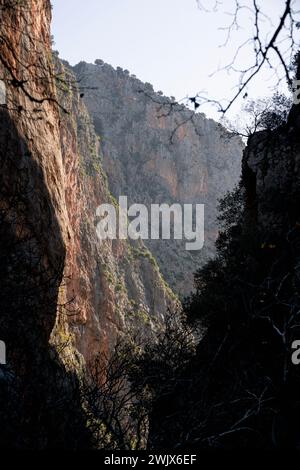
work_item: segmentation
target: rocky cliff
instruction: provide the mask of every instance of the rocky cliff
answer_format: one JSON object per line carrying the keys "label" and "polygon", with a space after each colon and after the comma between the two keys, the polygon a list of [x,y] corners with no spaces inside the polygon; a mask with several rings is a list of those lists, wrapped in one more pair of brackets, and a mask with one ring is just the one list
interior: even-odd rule
{"label": "rocky cliff", "polygon": [[[52,55],[50,30],[51,6],[48,0],[32,0],[20,1],[0,0],[0,71],[1,87],[0,152],[1,158],[0,233],[1,292],[0,297],[0,338],[6,342],[9,368],[4,387],[0,386],[1,402],[7,404],[5,413],[0,409],[4,424],[0,440],[21,447],[42,447],[56,445],[85,447],[85,436],[81,432],[85,427],[80,401],[70,385],[77,380],[85,364],[89,365],[99,355],[110,355],[119,336],[137,333],[143,338],[149,338],[159,326],[167,307],[175,302],[175,297],[163,279],[155,261],[143,244],[124,241],[100,242],[96,235],[96,207],[103,202],[113,201],[101,163],[101,147],[72,73]],[[63,420],[62,407],[71,419]],[[18,397],[16,382],[21,389]],[[13,394],[9,388],[13,380]]]}
{"label": "rocky cliff", "polygon": [[58,100],[69,113],[62,113],[60,119],[60,140],[65,179],[64,185],[68,218],[68,236],[65,266],[66,290],[67,299],[74,299],[67,308],[66,315],[70,312],[70,328],[76,339],[76,344],[86,360],[90,360],[100,351],[108,354],[112,350],[118,335],[135,331],[144,337],[157,327],[167,309],[175,300],[175,296],[162,278],[155,260],[142,242],[134,242],[130,240],[98,240],[96,233],[96,208],[103,203],[116,204],[108,186],[107,178],[101,164],[102,159],[101,144],[94,130],[90,117],[77,89],[76,78],[66,65],[58,64],[58,75],[64,85],[59,91]]}
{"label": "rocky cliff", "polygon": [[[136,324],[144,328],[157,318],[161,317],[173,295],[164,282],[153,259],[142,243],[132,244],[126,241],[100,242],[96,235],[96,207],[103,202],[114,202],[109,190],[106,177],[101,165],[101,147],[86,109],[80,97],[75,78],[67,67],[52,58],[50,39],[50,8],[48,2],[41,4],[33,0],[32,7],[37,14],[33,22],[28,10],[22,5],[6,18],[13,24],[1,25],[8,40],[4,47],[9,69],[4,67],[6,92],[6,105],[1,108],[16,130],[16,136],[12,132],[2,140],[2,163],[9,162],[13,168],[3,168],[2,177],[11,183],[6,192],[18,190],[11,185],[14,173],[19,184],[28,186],[28,192],[23,192],[22,201],[26,206],[26,214],[22,219],[26,225],[32,227],[34,240],[44,262],[58,272],[63,265],[63,279],[60,291],[62,304],[68,303],[68,308],[62,309],[72,329],[76,334],[76,344],[87,359],[97,351],[112,347],[117,334]],[[18,37],[12,33],[14,26],[18,24]],[[22,139],[22,145],[17,141]]]}
{"label": "rocky cliff", "polygon": [[[71,439],[72,428],[84,429],[84,418],[78,405],[78,396],[69,393],[71,383],[75,378],[72,372],[68,371],[49,341],[57,320],[58,305],[65,302],[64,296],[60,294],[60,287],[63,277],[69,224],[64,189],[65,175],[60,144],[59,113],[53,76],[50,30],[51,10],[49,1],[14,2],[1,0],[0,5],[1,24],[0,29],[1,85],[0,153],[1,157],[0,224],[0,262],[1,266],[0,321],[0,334],[6,345],[8,367],[1,370],[0,384],[1,406],[1,443],[2,447],[29,448],[64,445],[77,448],[80,438]],[[69,423],[62,418],[61,407],[70,415]],[[86,438],[82,435],[82,446],[86,445]]]}
{"label": "rocky cliff", "polygon": [[88,88],[85,92],[84,100],[92,117],[97,134],[101,140],[103,155],[103,167],[107,175],[112,193],[117,198],[121,195],[128,196],[129,204],[142,203],[146,205],[168,203],[205,204],[205,242],[203,250],[193,251],[185,250],[185,241],[177,240],[145,240],[145,243],[157,260],[160,268],[167,281],[178,294],[186,294],[190,292],[195,266],[200,266],[215,253],[214,246],[218,229],[216,218],[218,201],[223,195],[237,184],[240,175],[243,144],[239,138],[231,135],[220,125],[200,113],[196,114],[174,100],[154,91],[151,85],[143,83],[127,71],[120,68],[116,69],[98,59],[94,65],[82,62],[73,68],[80,84]]}
{"label": "rocky cliff", "polygon": [[[29,328],[35,337],[47,340],[53,328],[56,317],[58,290],[62,277],[62,268],[65,259],[68,221],[64,189],[64,172],[60,142],[59,117],[53,73],[49,24],[51,17],[50,2],[31,0],[30,5],[36,14],[32,16],[25,3],[1,2],[1,78],[3,91],[1,109],[1,222],[2,238],[1,245],[4,282],[6,287],[2,293],[1,317],[3,327],[11,337],[14,345],[18,336],[22,338],[22,328]],[[44,300],[39,292],[39,287],[44,281],[47,293]],[[14,303],[8,309],[3,305],[9,305],[10,300]],[[15,328],[15,333],[9,329]]]}
{"label": "rocky cliff", "polygon": [[[8,365],[0,374],[1,425],[0,438],[3,445],[24,448],[64,447],[75,448],[89,447],[91,439],[87,424],[86,401],[83,406],[80,386],[86,372],[92,370],[95,359],[111,355],[119,337],[134,336],[145,342],[157,334],[168,306],[174,307],[177,302],[148,246],[157,254],[162,269],[179,292],[184,286],[183,277],[194,270],[193,256],[170,244],[162,251],[163,244],[158,247],[128,240],[99,241],[96,234],[96,209],[102,202],[116,204],[115,197],[121,194],[129,195],[130,202],[206,202],[209,243],[205,257],[211,254],[215,231],[216,198],[234,183],[239,171],[240,140],[232,139],[216,124],[181,108],[162,118],[157,118],[157,106],[170,107],[170,101],[145,92],[150,86],[137,90],[132,88],[141,83],[107,66],[102,69],[107,73],[102,84],[103,100],[99,99],[98,66],[90,72],[90,66],[80,65],[73,70],[52,53],[50,32],[51,8],[49,0],[0,0],[0,243],[0,339],[6,342]],[[85,66],[92,82],[80,80],[80,87],[84,87],[85,103],[78,82],[78,76],[85,72]],[[93,112],[90,95],[93,90],[96,94],[97,111]],[[182,269],[177,268],[182,256],[186,260]],[[189,118],[186,124],[182,126],[181,118]],[[130,112],[126,118],[123,110],[127,107]],[[93,123],[86,105],[93,114]],[[234,159],[228,159],[232,150]]]}

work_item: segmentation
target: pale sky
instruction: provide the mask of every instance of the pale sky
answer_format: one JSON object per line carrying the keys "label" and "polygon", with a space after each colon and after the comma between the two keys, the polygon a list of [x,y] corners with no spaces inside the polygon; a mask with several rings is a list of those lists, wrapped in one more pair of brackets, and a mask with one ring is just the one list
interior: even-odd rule
{"label": "pale sky", "polygon": [[[234,31],[226,47],[219,47],[226,40],[226,32],[219,29],[231,23],[232,17],[227,13],[233,11],[234,0],[219,1],[218,12],[207,12],[199,10],[196,0],[52,0],[53,8],[53,18],[52,31],[55,42],[54,48],[60,52],[60,57],[67,60],[73,65],[82,60],[93,63],[96,58],[101,59],[115,67],[120,66],[126,69],[143,81],[151,83],[156,91],[161,90],[168,96],[175,96],[178,101],[186,96],[193,96],[200,91],[206,91],[208,97],[219,100],[230,98],[238,81],[238,75],[220,71],[213,76],[209,75],[231,61],[238,46],[253,33],[253,24],[249,11],[244,10],[241,15],[241,29]],[[248,91],[249,97],[254,98],[272,94],[276,80],[271,72],[266,70],[254,81]],[[275,25],[283,11],[284,0],[258,0]],[[251,50],[246,48],[238,56],[239,65],[251,64]],[[217,119],[219,115],[211,105],[204,105],[200,110],[209,116]],[[241,99],[228,114],[231,118],[240,111],[242,103]],[[265,19],[264,32],[267,36],[272,30],[269,21]],[[215,0],[203,0],[201,4],[209,7],[215,5]],[[300,0],[294,0],[295,4],[300,7]],[[244,4],[253,2],[244,0]]]}

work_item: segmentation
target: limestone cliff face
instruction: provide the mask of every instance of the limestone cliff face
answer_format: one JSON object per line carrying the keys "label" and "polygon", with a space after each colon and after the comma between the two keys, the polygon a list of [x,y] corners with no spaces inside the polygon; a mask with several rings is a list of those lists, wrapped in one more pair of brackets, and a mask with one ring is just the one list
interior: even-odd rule
{"label": "limestone cliff face", "polygon": [[135,328],[142,336],[151,334],[159,323],[169,303],[174,301],[174,296],[164,281],[153,258],[141,243],[132,244],[122,241],[100,243],[96,235],[96,207],[103,202],[113,202],[100,161],[101,148],[85,106],[79,96],[75,79],[69,69],[52,57],[50,32],[51,10],[49,0],[31,0],[12,8],[1,8],[1,89],[5,102],[1,107],[1,134],[0,139],[1,161],[1,240],[3,272],[7,289],[3,288],[1,303],[1,339],[7,339],[9,354],[19,345],[19,337],[24,337],[24,325],[28,329],[37,350],[41,341],[46,349],[50,338],[58,348],[67,343],[67,356],[78,362],[77,350],[88,363],[100,352],[109,353],[113,349],[117,336]]}
{"label": "limestone cliff face", "polygon": [[118,336],[134,331],[143,337],[148,336],[157,328],[168,306],[174,303],[175,299],[174,295],[163,280],[155,260],[141,242],[134,243],[126,240],[112,240],[100,241],[96,234],[96,208],[103,203],[116,204],[110,192],[106,176],[101,165],[101,146],[86,108],[77,90],[72,90],[72,86],[77,80],[66,65],[61,65],[60,75],[71,85],[59,93],[59,99],[65,108],[71,110],[69,114],[61,113],[60,138],[65,176],[65,190],[66,206],[69,222],[66,260],[65,267],[66,291],[67,299],[74,299],[64,312],[69,319],[70,330],[76,339],[75,343],[86,360],[90,361],[99,351],[109,355]]}
{"label": "limestone cliff face", "polygon": [[[69,224],[64,188],[66,179],[60,143],[59,116],[53,73],[50,33],[51,8],[49,0],[12,1],[0,0],[0,69],[1,85],[0,128],[0,310],[0,337],[6,344],[8,368],[1,371],[0,384],[1,419],[0,442],[5,448],[38,449],[63,446],[73,448],[86,447],[85,419],[71,385],[75,379],[50,343],[50,336],[57,323],[58,306],[66,301],[64,295],[60,294],[60,286],[63,277]],[[69,347],[77,366],[80,362],[75,355],[75,348]],[[68,420],[63,416],[62,409],[68,414]]]}
{"label": "limestone cliff face", "polygon": [[243,145],[239,138],[230,136],[220,125],[201,114],[195,114],[172,100],[154,92],[151,85],[143,83],[120,68],[116,69],[97,60],[95,65],[80,63],[73,69],[81,84],[91,88],[85,92],[84,100],[93,118],[96,131],[101,140],[103,155],[103,167],[107,174],[113,196],[127,195],[130,203],[143,203],[147,205],[154,203],[192,203],[205,204],[205,245],[203,250],[195,252],[185,250],[185,242],[177,241],[144,240],[147,245],[156,258],[164,276],[177,293],[188,293],[191,288],[194,270],[203,264],[214,252],[214,243],[217,233],[217,201],[239,181]]}
{"label": "limestone cliff face", "polygon": [[[1,65],[0,63],[3,94],[0,110],[1,116],[0,148],[1,154],[1,225],[2,275],[5,279],[2,295],[1,310],[3,333],[8,339],[8,351],[12,352],[13,348],[10,341],[20,343],[19,337],[25,337],[23,332],[29,330],[38,343],[47,341],[55,323],[59,282],[61,282],[61,267],[64,263],[66,246],[68,219],[65,200],[64,187],[65,178],[59,136],[59,114],[55,99],[55,86],[52,77],[52,65],[50,31],[51,10],[49,1],[32,0],[25,5],[21,2],[14,6],[9,7],[9,3],[2,0],[1,5]],[[40,293],[38,286],[44,284],[47,292]],[[10,300],[9,307],[5,306]],[[36,13],[31,15],[30,10]]]}

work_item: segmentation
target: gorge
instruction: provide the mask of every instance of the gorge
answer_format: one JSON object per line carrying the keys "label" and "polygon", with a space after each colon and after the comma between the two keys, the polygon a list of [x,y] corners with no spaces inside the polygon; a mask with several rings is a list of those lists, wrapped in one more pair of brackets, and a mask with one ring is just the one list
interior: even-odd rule
{"label": "gorge", "polygon": [[[299,302],[299,105],[293,105],[288,121],[277,129],[253,133],[245,149],[242,140],[219,124],[163,95],[122,68],[114,68],[98,58],[93,65],[82,61],[74,67],[51,50],[51,5],[49,0],[0,0],[0,286],[0,337],[6,346],[7,363],[0,373],[1,422],[0,441],[5,448],[32,449],[143,449],[229,447],[267,447],[283,445],[289,438],[300,445],[295,423],[300,410],[296,395],[299,385],[298,374],[288,362],[290,341],[297,339]],[[199,205],[205,208],[204,249],[187,250],[186,239],[139,239],[108,237],[100,243],[97,234],[97,208],[108,204],[118,216],[122,209],[119,197],[126,196],[129,205],[140,204],[150,213],[152,205]],[[190,230],[202,247],[202,232]],[[285,424],[293,416],[293,429]],[[220,214],[217,202],[223,198]]]}

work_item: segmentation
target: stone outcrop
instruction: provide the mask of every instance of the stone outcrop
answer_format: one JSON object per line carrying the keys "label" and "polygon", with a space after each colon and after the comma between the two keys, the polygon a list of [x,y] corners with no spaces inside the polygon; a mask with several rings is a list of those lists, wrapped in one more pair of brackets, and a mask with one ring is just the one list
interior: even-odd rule
{"label": "stone outcrop", "polygon": [[[276,132],[262,131],[255,134],[250,138],[243,159],[243,181],[246,191],[246,200],[247,214],[259,228],[265,239],[266,246],[271,245],[275,246],[277,242],[287,235],[288,231],[297,229],[299,222],[299,205],[300,181],[298,177],[300,169],[300,153],[298,135],[298,129],[292,124],[278,129]],[[299,116],[299,106],[293,108],[292,113]]]}
{"label": "stone outcrop", "polygon": [[188,294],[193,284],[193,272],[214,254],[214,244],[218,229],[216,218],[218,201],[225,193],[233,188],[239,180],[243,145],[240,139],[231,135],[219,124],[207,118],[201,113],[196,114],[173,100],[155,92],[150,84],[145,84],[119,67],[115,70],[112,66],[97,60],[94,65],[81,62],[73,68],[81,87],[86,87],[84,100],[92,117],[97,134],[101,140],[103,158],[102,165],[107,174],[111,190],[116,199],[120,195],[128,196],[129,204],[142,203],[148,206],[152,203],[182,203],[205,204],[205,244],[202,250],[193,252],[185,250],[185,241],[162,240],[144,240],[147,246],[155,257],[164,276],[173,289],[180,294]]}
{"label": "stone outcrop", "polygon": [[[3,103],[0,108],[1,116],[0,149],[1,157],[1,237],[2,263],[7,266],[1,272],[5,278],[6,290],[3,285],[1,308],[2,325],[8,338],[7,348],[9,358],[13,348],[11,342],[21,345],[20,340],[28,328],[38,343],[47,341],[55,323],[58,298],[58,290],[61,280],[66,251],[68,216],[66,206],[64,188],[64,171],[59,134],[59,111],[55,101],[56,93],[53,79],[50,30],[51,10],[49,1],[31,0],[30,5],[37,15],[31,15],[27,6],[18,1],[18,7],[9,6],[9,2],[1,1],[1,77],[4,91],[3,96]],[[44,281],[48,295],[40,295],[38,289]],[[3,307],[10,299],[12,303],[8,308]]]}
{"label": "stone outcrop", "polygon": [[[19,303],[12,309],[14,320],[7,322],[8,312],[2,311],[3,339],[7,339],[8,357],[13,349],[11,341],[14,334],[18,345],[18,316],[26,315],[25,321],[33,336],[46,347],[50,339],[57,348],[67,352],[66,357],[73,357],[75,368],[81,363],[80,353],[88,364],[99,353],[110,353],[119,335],[123,335],[135,328],[142,337],[150,335],[158,326],[168,306],[175,301],[175,296],[162,278],[155,260],[143,244],[124,241],[100,242],[96,235],[96,207],[103,202],[114,202],[109,190],[106,177],[101,165],[101,147],[84,104],[80,97],[75,78],[67,67],[52,56],[50,30],[51,10],[49,1],[32,0],[13,9],[1,9],[1,58],[2,95],[6,102],[1,108],[1,202],[6,232],[10,230],[12,257],[20,256],[20,261],[28,269],[21,272],[18,265],[7,282],[7,297],[15,292]],[[37,295],[38,284],[44,282],[45,288],[41,296]],[[30,288],[37,291],[27,299],[25,294]],[[25,327],[20,319],[20,329]]]}
{"label": "stone outcrop", "polygon": [[98,240],[96,233],[96,208],[103,203],[116,203],[109,189],[107,179],[101,165],[101,143],[96,135],[87,110],[77,90],[72,90],[72,85],[77,81],[67,66],[60,65],[60,74],[68,86],[59,92],[59,100],[66,109],[70,110],[69,114],[62,113],[60,124],[60,140],[65,177],[64,185],[68,220],[68,235],[65,271],[67,300],[74,298],[66,310],[66,316],[70,312],[70,328],[75,337],[78,348],[88,362],[100,351],[109,354],[113,347],[118,336],[127,332],[137,332],[144,338],[157,328],[166,310],[175,300],[175,296],[162,278],[155,260],[142,242],[133,242],[129,240]]}

